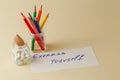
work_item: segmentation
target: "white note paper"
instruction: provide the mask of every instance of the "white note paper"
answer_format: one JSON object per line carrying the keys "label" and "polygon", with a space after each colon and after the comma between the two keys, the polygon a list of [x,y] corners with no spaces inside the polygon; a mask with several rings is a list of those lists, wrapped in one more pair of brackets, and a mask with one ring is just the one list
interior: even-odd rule
{"label": "white note paper", "polygon": [[94,54],[92,47],[83,47],[85,48],[80,48],[67,50],[52,52],[43,53],[37,54],[39,53],[35,54],[35,52],[32,56],[33,60],[31,64],[31,68],[32,72],[37,72],[35,73],[42,72],[47,72],[51,71],[60,70],[74,68],[87,67],[92,66],[96,66],[100,64],[98,62],[95,55]]}

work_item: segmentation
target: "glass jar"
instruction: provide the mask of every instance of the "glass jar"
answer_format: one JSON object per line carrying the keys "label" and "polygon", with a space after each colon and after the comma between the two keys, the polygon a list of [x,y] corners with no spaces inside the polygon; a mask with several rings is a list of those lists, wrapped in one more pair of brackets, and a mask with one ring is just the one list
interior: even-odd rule
{"label": "glass jar", "polygon": [[22,65],[31,63],[30,49],[29,48],[27,44],[25,42],[25,45],[21,46],[19,46],[15,44],[13,46],[12,50],[15,62],[17,65]]}
{"label": "glass jar", "polygon": [[[44,51],[46,50],[45,40],[44,40],[44,37],[42,33],[39,34],[31,34],[31,49],[32,51],[37,50],[33,48],[36,46],[36,44],[34,44],[36,42],[39,48],[39,50]],[[34,49],[34,50],[33,49]]]}

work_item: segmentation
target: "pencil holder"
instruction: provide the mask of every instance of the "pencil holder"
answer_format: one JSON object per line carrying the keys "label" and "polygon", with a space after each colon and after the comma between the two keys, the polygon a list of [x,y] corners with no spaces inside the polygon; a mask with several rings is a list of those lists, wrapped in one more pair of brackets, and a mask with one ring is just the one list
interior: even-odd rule
{"label": "pencil holder", "polygon": [[12,50],[15,62],[17,65],[22,65],[31,63],[31,61],[30,50],[27,44],[25,43],[24,45],[20,46],[19,46],[15,44],[13,44],[13,46]]}
{"label": "pencil holder", "polygon": [[34,51],[39,51],[37,50],[45,51],[46,49],[45,40],[43,34],[44,33],[39,33],[41,34],[31,34],[31,50]]}

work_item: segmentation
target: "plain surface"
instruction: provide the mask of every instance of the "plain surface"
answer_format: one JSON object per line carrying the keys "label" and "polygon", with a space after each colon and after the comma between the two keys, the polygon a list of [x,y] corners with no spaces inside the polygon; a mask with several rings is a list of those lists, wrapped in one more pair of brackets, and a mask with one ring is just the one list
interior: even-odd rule
{"label": "plain surface", "polygon": [[[119,80],[120,78],[119,73],[120,75],[120,9],[119,0],[33,0],[1,0],[0,3],[0,36],[0,43],[1,41],[0,48],[0,80]],[[20,12],[22,12],[27,16],[28,12],[32,13],[33,12],[33,8],[36,3],[37,8],[37,10],[42,3],[43,5],[43,11],[42,18],[48,13],[46,12],[50,12],[50,16],[43,30],[46,37],[46,39],[47,51],[60,50],[75,48],[79,48],[90,45],[93,47],[96,56],[101,66],[75,69],[71,69],[52,72],[42,73],[35,74],[31,72],[29,64],[28,66],[18,66],[14,63],[13,56],[11,50],[13,42],[13,39],[16,34],[18,34],[23,37],[26,41],[29,39],[29,32],[24,23],[20,14]]]}

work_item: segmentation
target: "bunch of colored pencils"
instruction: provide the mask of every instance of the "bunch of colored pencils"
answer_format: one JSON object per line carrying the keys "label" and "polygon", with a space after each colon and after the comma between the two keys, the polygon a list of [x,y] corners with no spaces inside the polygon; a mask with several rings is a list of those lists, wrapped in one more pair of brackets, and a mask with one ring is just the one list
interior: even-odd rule
{"label": "bunch of colored pencils", "polygon": [[[29,17],[27,18],[25,17],[23,13],[21,13],[22,17],[23,17],[24,21],[28,28],[31,33],[31,34],[35,35],[36,34],[41,34],[42,33],[41,29],[42,30],[48,18],[49,14],[49,13],[45,16],[42,22],[40,21],[42,13],[42,5],[41,5],[39,10],[37,15],[36,5],[35,7],[34,5],[34,10],[33,15],[32,17],[30,13],[28,13]],[[37,42],[41,50],[44,51],[45,50],[45,46],[43,38],[43,36],[38,36],[40,37],[36,37],[32,38],[31,44],[31,48],[32,52],[34,49],[34,45],[35,41]],[[39,24],[40,23],[42,24]]]}

